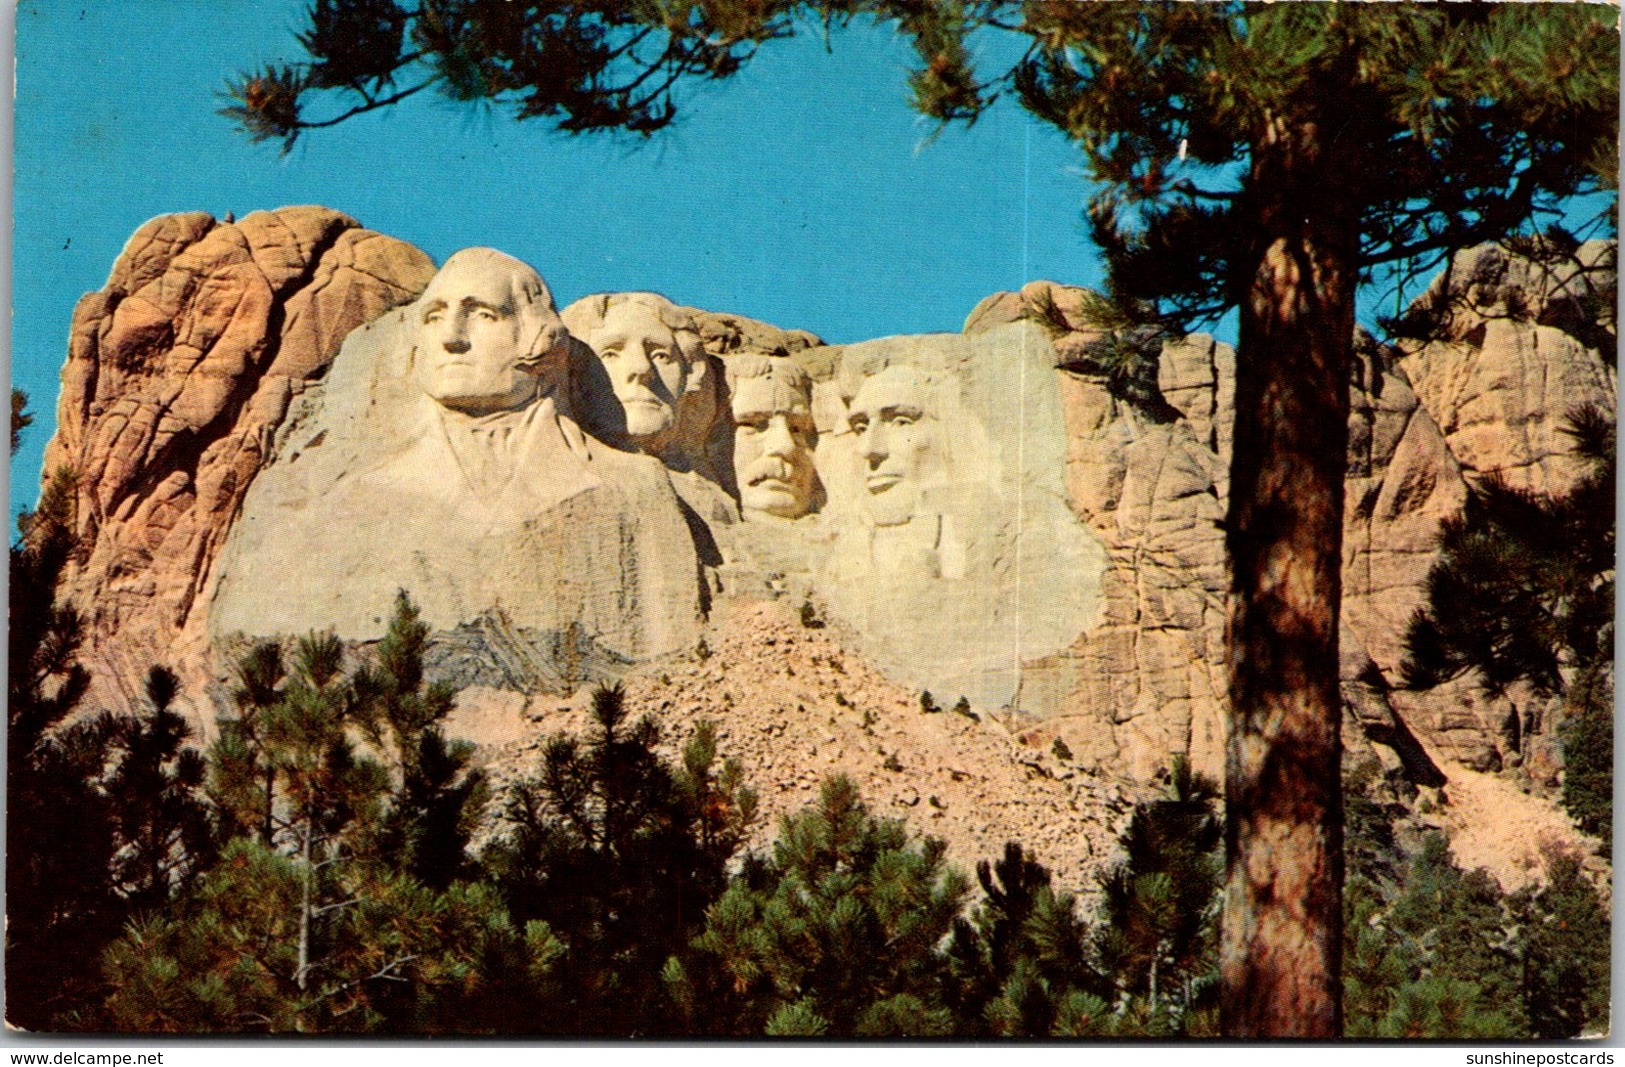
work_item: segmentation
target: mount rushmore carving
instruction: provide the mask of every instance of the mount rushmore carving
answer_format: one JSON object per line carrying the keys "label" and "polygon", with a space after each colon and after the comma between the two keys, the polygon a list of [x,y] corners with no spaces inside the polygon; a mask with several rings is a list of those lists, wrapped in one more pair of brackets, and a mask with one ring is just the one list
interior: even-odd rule
{"label": "mount rushmore carving", "polygon": [[445,631],[495,611],[520,632],[549,636],[572,630],[629,662],[692,647],[711,596],[728,591],[732,562],[769,560],[855,633],[863,648],[900,680],[997,707],[1016,700],[1023,664],[1067,648],[1098,616],[1104,547],[1065,504],[1063,429],[1048,338],[1035,327],[1019,323],[979,337],[929,336],[824,350],[811,371],[789,354],[740,349],[722,357],[706,350],[695,314],[648,292],[589,297],[558,313],[545,281],[528,265],[488,248],[453,254],[414,302],[358,329],[345,342],[322,391],[249,491],[221,556],[209,625],[217,637],[331,630],[352,641],[380,636],[396,589],[407,589],[431,625]]}

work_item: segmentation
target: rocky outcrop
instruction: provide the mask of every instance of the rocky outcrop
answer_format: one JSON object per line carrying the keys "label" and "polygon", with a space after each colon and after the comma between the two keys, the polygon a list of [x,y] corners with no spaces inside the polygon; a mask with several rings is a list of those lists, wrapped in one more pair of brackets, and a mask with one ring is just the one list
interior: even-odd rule
{"label": "rocky outcrop", "polygon": [[[944,839],[953,862],[968,872],[979,859],[997,860],[1007,841],[1020,841],[1056,875],[1057,884],[1091,893],[1099,873],[1118,858],[1118,841],[1135,801],[1155,795],[1155,789],[1085,770],[1064,750],[1020,739],[995,720],[922,707],[917,691],[891,681],[851,651],[852,636],[835,624],[806,626],[791,602],[732,601],[714,613],[705,653],[635,674],[626,680],[627,708],[654,717],[673,758],[701,720],[716,724],[719,757],[738,759],[761,800],[751,845],[769,849],[782,819],[816,799],[821,779],[837,772],[851,778],[876,814],[905,820],[912,831]],[[585,692],[569,700],[480,688],[462,693],[447,729],[482,742],[498,783],[517,775],[534,774],[549,736],[557,732],[585,735],[593,728]]]}
{"label": "rocky outcrop", "polygon": [[1617,405],[1614,322],[1617,245],[1596,240],[1569,251],[1537,246],[1522,256],[1495,245],[1463,252],[1414,305],[1405,325],[1413,338],[1402,343],[1402,367],[1421,401],[1439,425],[1454,457],[1469,475],[1494,475],[1511,485],[1551,494],[1567,490],[1585,471],[1563,429],[1573,409],[1592,403],[1611,413]]}
{"label": "rocky outcrop", "polygon": [[419,291],[434,271],[428,258],[410,245],[361,228],[354,219],[321,207],[298,207],[252,214],[237,222],[219,222],[203,212],[164,216],[147,223],[131,238],[102,290],[83,297],[74,313],[54,438],[46,450],[45,471],[70,468],[77,477],[77,524],[87,552],[68,577],[66,593],[88,616],[87,657],[96,689],[91,699],[121,702],[131,696],[151,662],[175,659],[201,640],[196,612],[217,552],[292,400],[322,375],[347,333]]}
{"label": "rocky outcrop", "polygon": [[[1396,363],[1444,438],[1446,448],[1468,483],[1492,477],[1515,487],[1551,494],[1569,491],[1587,469],[1566,429],[1578,408],[1595,407],[1612,416],[1618,405],[1616,351],[1617,244],[1598,240],[1570,248],[1541,239],[1513,247],[1487,246],[1462,252],[1413,305],[1400,324]],[[1562,705],[1519,683],[1495,698],[1484,695],[1470,675],[1423,692],[1393,691],[1392,702],[1423,736],[1434,738],[1441,749],[1470,768],[1492,771],[1516,763],[1534,785],[1556,787],[1562,762],[1556,733]],[[1420,550],[1411,567],[1424,573],[1432,556]],[[1405,538],[1388,533],[1388,544],[1402,545]]]}
{"label": "rocky outcrop", "polygon": [[[1374,744],[1377,754],[1417,782],[1438,784],[1440,759],[1490,771],[1517,757],[1518,722],[1540,721],[1542,710],[1527,693],[1486,699],[1467,678],[1423,693],[1400,689],[1405,627],[1423,601],[1441,524],[1465,505],[1469,478],[1491,474],[1547,492],[1570,486],[1581,467],[1560,427],[1574,406],[1593,403],[1614,410],[1615,371],[1574,334],[1596,292],[1612,292],[1611,249],[1586,246],[1579,257],[1585,269],[1544,269],[1497,248],[1466,252],[1416,305],[1431,309],[1432,337],[1397,349],[1360,337],[1351,384],[1343,578],[1342,675],[1353,745]],[[1043,324],[1055,340],[1067,426],[1067,483],[1073,507],[1105,540],[1112,564],[1104,580],[1105,620],[1050,664],[1052,683],[1064,691],[1059,715],[1029,729],[1033,737],[1060,736],[1071,750],[1143,778],[1173,751],[1187,751],[1199,770],[1223,772],[1225,555],[1224,532],[1235,369],[1234,351],[1200,334],[1164,342],[1139,378],[1090,355],[1101,347],[1099,299],[1083,290],[1032,282],[1020,292],[990,296],[966,320],[972,334],[1019,318]]]}
{"label": "rocky outcrop", "polygon": [[1046,666],[1058,714],[1026,730],[1034,744],[1053,735],[1088,765],[1124,768],[1135,777],[1148,777],[1175,752],[1188,753],[1195,768],[1210,775],[1223,771],[1223,640],[1226,579],[1223,525],[1234,358],[1230,349],[1200,335],[1163,347],[1153,366],[1164,404],[1146,403],[1094,361],[1080,357],[1101,334],[1085,291],[1035,282],[1016,294],[996,294],[973,311],[964,328],[975,334],[1018,319],[1039,322],[1053,335],[1067,436],[1066,483],[1072,507],[1103,538],[1110,561],[1102,585],[1103,621]]}

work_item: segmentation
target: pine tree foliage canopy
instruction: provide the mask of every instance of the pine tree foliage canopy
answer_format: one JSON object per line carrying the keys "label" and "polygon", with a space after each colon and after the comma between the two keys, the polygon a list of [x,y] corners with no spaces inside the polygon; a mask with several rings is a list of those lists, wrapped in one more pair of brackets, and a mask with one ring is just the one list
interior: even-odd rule
{"label": "pine tree foliage canopy", "polygon": [[[8,841],[6,884],[6,1001],[8,1021],[29,1030],[84,1026],[103,990],[97,959],[131,914],[163,906],[186,888],[215,855],[215,825],[199,791],[204,773],[202,758],[186,744],[189,729],[171,706],[176,692],[175,676],[155,666],[146,678],[146,706],[126,713],[80,711],[90,676],[76,661],[83,634],[82,619],[56,595],[64,569],[79,549],[74,532],[72,473],[61,468],[50,478],[36,511],[24,515],[10,554],[7,785]],[[13,391],[14,436],[27,422],[17,420],[26,398]]]}
{"label": "pine tree foliage canopy", "polygon": [[1176,757],[1166,775],[1166,795],[1137,804],[1123,839],[1124,859],[1102,875],[1098,909],[1091,921],[1083,918],[1074,894],[1053,889],[1049,872],[1011,842],[999,863],[978,863],[977,876],[986,899],[967,917],[957,920],[947,950],[952,971],[946,998],[964,1036],[1045,1037],[1212,1036],[1216,1031],[1218,901],[1223,865],[1216,785],[1191,771],[1186,760]]}
{"label": "pine tree foliage canopy", "polygon": [[10,548],[8,661],[6,1005],[8,1021],[28,1029],[46,1029],[56,1016],[78,1010],[92,999],[99,984],[94,958],[123,920],[123,909],[113,889],[110,869],[116,846],[108,797],[98,788],[112,731],[110,717],[96,716],[68,721],[88,687],[89,675],[75,660],[83,638],[82,619],[72,606],[57,602],[58,582],[77,546],[74,534],[74,477],[60,467],[49,479],[36,510],[19,519],[20,537]]}
{"label": "pine tree foliage canopy", "polygon": [[1137,806],[1125,839],[1126,860],[1106,876],[1097,949],[1102,970],[1111,976],[1119,996],[1142,1000],[1153,1032],[1197,1032],[1214,1027],[1217,989],[1217,891],[1222,879],[1222,822],[1216,814],[1217,784],[1192,771],[1183,756],[1173,759],[1165,798]]}
{"label": "pine tree foliage canopy", "polygon": [[430,629],[404,590],[397,595],[392,623],[375,652],[377,667],[362,666],[352,678],[357,723],[376,750],[387,754],[398,776],[392,801],[382,824],[378,847],[421,882],[439,890],[472,873],[466,847],[489,795],[483,773],[473,766],[474,743],[447,738],[441,725],[453,706],[455,693],[446,683],[425,683],[422,666]]}
{"label": "pine tree foliage canopy", "polygon": [[[513,926],[494,888],[458,881],[472,871],[465,850],[483,796],[481,776],[469,767],[473,747],[445,739],[439,725],[451,706],[451,693],[423,682],[424,625],[403,593],[373,663],[346,672],[346,649],[333,634],[311,634],[296,641],[290,659],[274,641],[257,645],[238,662],[237,715],[224,719],[209,759],[207,786],[231,841],[218,863],[173,905],[135,922],[103,960],[112,993],[103,1008],[105,1025],[118,1029],[255,1032],[432,1032],[496,1030],[500,1019],[540,996],[559,946],[543,924]],[[175,784],[195,787],[204,777],[201,765],[181,758]],[[173,695],[173,680],[155,675],[154,705]]]}
{"label": "pine tree foliage canopy", "polygon": [[1612,836],[1613,679],[1617,448],[1613,413],[1589,405],[1571,412],[1565,430],[1589,469],[1569,491],[1553,496],[1510,487],[1492,477],[1472,487],[1465,512],[1442,525],[1439,559],[1427,576],[1427,601],[1407,627],[1404,672],[1408,685],[1426,689],[1469,672],[1488,695],[1499,695],[1514,683],[1527,682],[1538,695],[1562,697],[1562,720],[1558,727],[1565,761],[1563,803],[1583,829],[1599,838],[1606,855]]}
{"label": "pine tree foliage canopy", "polygon": [[22,433],[33,421],[33,414],[27,411],[28,398],[26,392],[13,387],[11,394],[11,453],[14,457],[21,444]]}
{"label": "pine tree foliage canopy", "polygon": [[[1345,903],[1348,913],[1344,958],[1345,1003],[1349,1037],[1404,1039],[1558,1039],[1603,1031],[1608,1023],[1609,920],[1596,892],[1571,854],[1549,855],[1545,884],[1508,894],[1483,870],[1464,871],[1455,864],[1442,834],[1430,833],[1411,859],[1352,875]],[[1384,825],[1379,818],[1366,824],[1367,829]]]}
{"label": "pine tree foliage canopy", "polygon": [[1562,790],[1563,805],[1580,827],[1598,839],[1600,855],[1611,859],[1614,788],[1613,766],[1615,699],[1611,662],[1604,661],[1582,670],[1565,695],[1565,718],[1558,728],[1565,765]]}
{"label": "pine tree foliage canopy", "polygon": [[549,740],[535,774],[510,785],[503,799],[500,833],[481,855],[481,867],[500,889],[516,925],[544,921],[562,946],[553,971],[559,993],[541,1011],[515,1024],[532,1032],[633,1036],[685,1031],[663,991],[662,967],[697,934],[708,907],[724,891],[727,864],[741,847],[757,803],[736,760],[717,768],[715,727],[702,723],[683,748],[680,763],[672,765],[656,752],[661,733],[651,717],[629,722],[624,693],[618,686],[594,691],[594,731],[585,741],[562,734]]}
{"label": "pine tree foliage canopy", "polygon": [[1572,853],[1549,857],[1547,884],[1521,893],[1513,902],[1526,923],[1523,933],[1524,990],[1523,1005],[1533,1038],[1553,1040],[1606,1032],[1610,1017],[1610,918]]}
{"label": "pine tree foliage canopy", "polygon": [[180,907],[135,922],[104,958],[112,992],[104,1009],[110,1028],[141,1032],[491,1033],[514,1004],[545,994],[548,967],[559,948],[542,923],[515,930],[490,887],[461,884],[441,893],[373,864],[351,863],[324,871],[318,976],[301,984],[300,917],[306,910],[308,871],[299,857],[268,849],[254,838],[238,838]]}
{"label": "pine tree foliage canopy", "polygon": [[[292,143],[304,130],[328,127],[432,87],[452,100],[496,102],[522,120],[542,119],[567,132],[622,130],[649,135],[675,119],[680,85],[732,76],[768,41],[861,19],[894,28],[914,43],[920,63],[909,79],[916,108],[943,121],[972,119],[1002,94],[1012,93],[1036,116],[1068,134],[1085,150],[1093,178],[1106,185],[1090,212],[1122,294],[1164,302],[1181,317],[1211,315],[1242,300],[1257,254],[1246,222],[1262,198],[1234,185],[1232,165],[1248,163],[1274,124],[1328,105],[1336,109],[1339,159],[1357,164],[1333,192],[1357,200],[1361,265],[1417,261],[1509,233],[1568,193],[1613,186],[1616,151],[1617,37],[1609,11],[1589,5],[1320,5],[1044,2],[848,0],[530,3],[511,0],[313,0],[300,40],[306,62],[269,65],[232,82],[228,112],[252,137]],[[1027,54],[1008,70],[987,74],[976,68],[977,42],[990,33],[1012,33],[1029,39]]]}
{"label": "pine tree foliage canopy", "polygon": [[192,731],[172,705],[180,685],[174,675],[165,668],[153,667],[146,678],[145,695],[150,713],[109,718],[109,768],[102,779],[101,788],[112,801],[111,814],[116,850],[112,866],[113,887],[130,909],[141,912],[161,908],[214,862],[218,846],[215,819],[202,794],[207,765],[199,750],[188,745]]}
{"label": "pine tree foliage canopy", "polygon": [[[1091,204],[1094,235],[1107,255],[1117,293],[1154,303],[1180,323],[1244,302],[1267,235],[1256,224],[1258,214],[1299,191],[1267,183],[1289,177],[1259,169],[1270,151],[1302,153],[1311,135],[1334,153],[1320,197],[1345,201],[1359,239],[1347,252],[1361,271],[1396,262],[1423,273],[1452,250],[1503,237],[1572,193],[1613,186],[1616,134],[1618,36],[1609,13],[1588,6],[1300,5],[1030,4],[1026,27],[1040,44],[1018,71],[1017,88],[1028,110],[1072,135],[1107,188]],[[1238,184],[1235,166],[1250,168]]]}
{"label": "pine tree foliage canopy", "polygon": [[1615,542],[1616,433],[1612,414],[1594,406],[1571,411],[1565,430],[1590,468],[1571,491],[1554,497],[1516,488],[1490,477],[1474,486],[1463,514],[1445,521],[1440,534],[1440,560],[1428,574],[1426,607],[1418,610],[1407,631],[1406,681],[1425,689],[1472,670],[1489,695],[1498,695],[1515,682],[1526,681],[1546,697],[1564,691],[1564,674],[1612,657]]}
{"label": "pine tree foliage canopy", "polygon": [[922,63],[909,81],[927,113],[971,119],[985,102],[985,94],[964,72],[970,56],[964,37],[986,18],[975,9],[1007,5],[918,4],[893,0],[836,0],[811,4],[781,0],[660,0],[632,3],[616,0],[558,3],[529,0],[425,0],[415,5],[386,0],[314,0],[299,41],[309,59],[299,63],[270,63],[230,81],[224,110],[252,139],[281,141],[286,151],[304,130],[332,126],[432,88],[451,101],[497,103],[522,120],[541,120],[566,133],[621,130],[647,136],[669,125],[677,115],[679,89],[687,83],[724,79],[738,72],[762,44],[807,28],[809,19],[826,28],[862,16],[893,22],[914,41]]}
{"label": "pine tree foliage canopy", "polygon": [[849,779],[839,776],[824,781],[818,803],[783,820],[771,857],[749,862],[707,913],[691,962],[667,964],[666,983],[673,999],[704,1032],[829,1037],[946,1036],[955,1022],[940,1000],[945,961],[936,949],[951,929],[969,887],[964,878],[946,864],[941,840],[911,840],[899,821],[875,818]]}
{"label": "pine tree foliage canopy", "polygon": [[985,899],[967,915],[956,919],[947,949],[950,971],[945,997],[962,1035],[1017,1037],[1048,1036],[1062,1029],[1061,1017],[1070,1007],[1077,1016],[1109,1017],[1110,982],[1095,969],[1088,950],[1090,929],[1079,919],[1074,896],[1053,889],[1051,874],[1016,842],[1008,842],[1002,857],[994,863],[979,861],[975,873]]}

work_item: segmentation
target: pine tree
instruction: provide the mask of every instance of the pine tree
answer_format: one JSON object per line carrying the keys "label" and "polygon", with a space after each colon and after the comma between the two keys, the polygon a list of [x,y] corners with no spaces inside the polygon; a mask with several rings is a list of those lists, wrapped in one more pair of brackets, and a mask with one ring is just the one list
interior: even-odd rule
{"label": "pine tree", "polygon": [[75,661],[84,630],[78,613],[55,598],[60,577],[75,551],[72,476],[60,470],[49,482],[36,511],[22,517],[20,540],[12,546],[7,791],[8,831],[6,957],[8,1022],[29,1030],[82,1029],[92,1025],[102,986],[97,959],[129,916],[164,905],[214,859],[214,830],[199,791],[203,766],[197,751],[184,747],[188,728],[171,706],[177,688],[173,674],[155,667],[147,677],[147,709],[129,714],[83,713],[78,709],[90,679]]}
{"label": "pine tree", "polygon": [[114,889],[132,911],[141,912],[162,908],[214,862],[218,850],[215,823],[203,796],[205,761],[198,749],[186,746],[191,730],[172,706],[179,687],[176,677],[165,668],[153,667],[144,686],[150,712],[112,719],[109,748],[111,764],[99,786],[109,799],[115,847],[111,873]]}
{"label": "pine tree", "polygon": [[1216,911],[1222,864],[1219,848],[1223,825],[1214,810],[1218,786],[1190,769],[1187,759],[1175,756],[1169,772],[1165,798],[1137,805],[1125,837],[1125,861],[1103,879],[1103,900],[1096,947],[1102,970],[1113,978],[1121,1002],[1141,1002],[1147,1027],[1172,1033],[1207,1026],[1209,1021],[1185,1017],[1215,1007],[1217,966]]}
{"label": "pine tree", "polygon": [[104,957],[111,994],[103,1009],[104,1029],[140,1032],[492,1033],[500,1031],[513,1012],[553,993],[547,973],[560,948],[543,923],[518,930],[510,925],[501,901],[488,887],[460,885],[440,893],[372,864],[352,863],[325,870],[319,968],[314,975],[302,951],[310,890],[309,869],[302,856],[275,851],[251,837],[233,840],[220,862],[176,908],[135,921]]}
{"label": "pine tree", "polygon": [[1474,486],[1463,514],[1445,521],[1440,532],[1440,559],[1428,575],[1428,599],[1407,628],[1407,683],[1423,689],[1473,670],[1486,693],[1496,696],[1516,681],[1528,681],[1543,696],[1564,691],[1564,674],[1611,658],[1613,621],[1615,431],[1611,413],[1587,406],[1570,413],[1565,430],[1591,467],[1571,491],[1553,496],[1513,488],[1492,477]]}
{"label": "pine tree", "polygon": [[951,972],[946,997],[960,1036],[1038,1037],[1103,1035],[1112,1016],[1108,1001],[1113,992],[1109,980],[1098,972],[1089,952],[1095,933],[1079,916],[1076,897],[1052,888],[1050,872],[1025,852],[1019,842],[1007,842],[1002,859],[992,864],[979,860],[975,873],[985,898],[969,916],[956,919],[946,951]]}
{"label": "pine tree", "polygon": [[1416,857],[1398,871],[1394,884],[1383,886],[1363,878],[1352,878],[1346,898],[1345,990],[1349,1037],[1426,1039],[1474,1037],[1504,1039],[1525,1036],[1511,919],[1498,886],[1482,872],[1463,872],[1451,861],[1444,836],[1433,834]]}
{"label": "pine tree", "polygon": [[681,766],[673,767],[658,755],[659,731],[651,717],[628,724],[624,692],[618,687],[597,689],[592,696],[595,731],[584,743],[568,735],[551,738],[535,775],[512,784],[505,794],[501,831],[482,856],[483,865],[504,895],[515,925],[544,920],[564,948],[554,969],[561,994],[514,1024],[529,1032],[632,1036],[685,1031],[685,1026],[667,1002],[662,975],[667,959],[684,951],[724,886],[726,864],[739,849],[756,804],[735,760],[714,772],[715,732],[703,723],[683,750]]}
{"label": "pine tree", "polygon": [[1049,4],[1028,28],[1050,33],[1018,78],[1027,107],[1078,139],[1107,188],[1091,205],[1095,238],[1106,254],[1114,294],[1125,303],[1146,302],[1172,326],[1231,306],[1240,310],[1235,425],[1227,534],[1233,574],[1228,640],[1231,674],[1226,806],[1229,865],[1222,1001],[1230,1034],[1328,1036],[1338,1032],[1341,850],[1337,649],[1346,432],[1355,296],[1362,275],[1399,263],[1414,271],[1457,248],[1510,234],[1562,196],[1612,180],[1618,45],[1613,20],[1582,9],[1365,5],[1190,5]]}
{"label": "pine tree", "polygon": [[26,392],[13,387],[11,394],[11,455],[15,456],[21,445],[22,431],[33,423],[33,414],[27,411],[28,398]]}
{"label": "pine tree", "polygon": [[96,785],[104,769],[113,726],[109,716],[92,716],[69,721],[88,687],[88,673],[75,660],[84,634],[81,618],[72,606],[57,602],[58,582],[76,547],[73,516],[74,478],[61,468],[50,478],[36,510],[20,519],[20,537],[11,547],[8,648],[6,1013],[9,1023],[30,1030],[52,1029],[59,1017],[80,1011],[94,999],[99,984],[95,956],[123,922],[123,908],[114,891],[109,873],[115,846],[109,801]]}
{"label": "pine tree", "polygon": [[266,736],[267,718],[279,698],[285,675],[281,646],[275,641],[260,642],[236,662],[239,684],[234,693],[238,715],[218,719],[218,738],[210,751],[208,789],[226,823],[224,830],[227,837],[254,836],[267,848],[275,845],[278,768],[272,760]]}
{"label": "pine tree", "polygon": [[818,803],[783,820],[770,858],[749,860],[705,916],[705,926],[687,957],[667,965],[666,982],[677,1005],[688,1013],[688,1024],[711,1034],[851,1037],[944,1036],[953,1032],[953,1019],[942,998],[948,961],[937,949],[952,927],[969,886],[946,862],[941,840],[912,841],[899,821],[875,818],[848,779],[839,776],[824,781]]}
{"label": "pine tree", "polygon": [[210,753],[209,786],[233,839],[222,859],[178,905],[135,924],[104,961],[113,990],[104,1010],[108,1025],[118,1029],[337,1032],[495,1032],[554,992],[548,974],[561,948],[544,923],[513,925],[495,889],[457,880],[470,871],[464,854],[480,802],[482,778],[469,767],[471,745],[446,740],[439,727],[455,694],[424,681],[422,659],[428,631],[403,593],[374,665],[344,673],[345,646],[332,634],[311,634],[297,641],[289,670],[276,643],[256,645],[239,663],[238,714],[222,721],[219,740]]}
{"label": "pine tree", "polygon": [[1565,430],[1590,468],[1571,490],[1554,496],[1513,488],[1492,477],[1473,487],[1465,511],[1441,527],[1439,560],[1428,573],[1426,604],[1416,612],[1406,632],[1406,684],[1425,689],[1470,672],[1485,693],[1496,696],[1518,681],[1528,682],[1538,695],[1563,697],[1564,718],[1558,729],[1565,757],[1564,802],[1584,830],[1599,836],[1607,850],[1612,828],[1612,681],[1615,536],[1616,432],[1612,414],[1592,406],[1571,411]]}
{"label": "pine tree", "polygon": [[1562,785],[1562,803],[1580,828],[1597,838],[1599,854],[1611,859],[1612,815],[1614,796],[1613,764],[1615,699],[1611,663],[1604,661],[1582,670],[1566,694],[1565,718],[1558,729],[1565,763]]}
{"label": "pine tree", "polygon": [[403,590],[398,594],[390,625],[376,651],[377,667],[360,669],[353,680],[357,721],[370,741],[393,762],[398,780],[381,829],[379,849],[401,869],[432,888],[443,889],[471,872],[466,849],[487,797],[484,774],[472,765],[475,747],[471,742],[446,738],[442,724],[454,704],[454,692],[444,684],[424,684],[423,663],[430,629]]}
{"label": "pine tree", "polygon": [[1522,942],[1523,982],[1523,1009],[1528,1018],[1530,1036],[1544,1041],[1607,1033],[1609,1024],[1611,923],[1594,889],[1584,877],[1578,859],[1570,853],[1548,855],[1547,883],[1515,899],[1524,923]]}

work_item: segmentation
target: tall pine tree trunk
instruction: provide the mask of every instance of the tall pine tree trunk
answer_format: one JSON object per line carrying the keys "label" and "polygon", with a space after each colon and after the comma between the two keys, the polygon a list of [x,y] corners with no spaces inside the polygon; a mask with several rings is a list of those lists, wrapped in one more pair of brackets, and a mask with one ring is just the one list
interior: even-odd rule
{"label": "tall pine tree trunk", "polygon": [[1342,848],[1338,635],[1343,498],[1358,217],[1344,185],[1359,178],[1341,167],[1314,116],[1272,120],[1256,141],[1248,184],[1258,242],[1240,315],[1234,448],[1227,531],[1233,572],[1228,628],[1231,719],[1228,739],[1226,798],[1227,877],[1222,953],[1223,1023],[1226,1034],[1245,1037],[1329,1037],[1341,1033],[1340,987]]}
{"label": "tall pine tree trunk", "polygon": [[299,1008],[295,1018],[295,1029],[299,1032],[307,1032],[306,1009],[309,1003],[307,998],[311,945],[311,926],[313,915],[313,886],[315,871],[312,845],[314,834],[313,820],[307,815],[304,823],[301,847],[301,897],[298,923],[295,983],[299,996]]}

